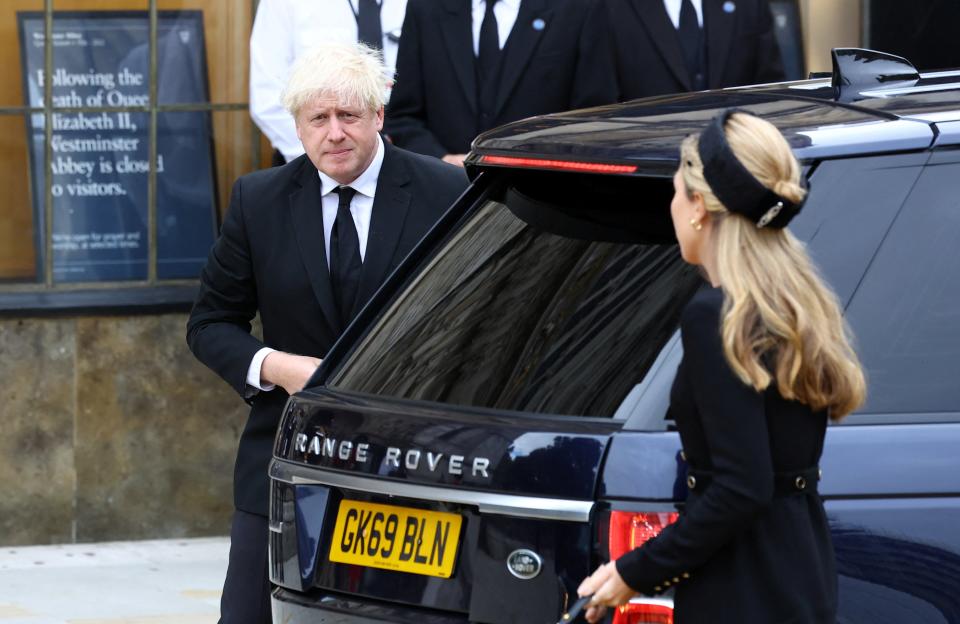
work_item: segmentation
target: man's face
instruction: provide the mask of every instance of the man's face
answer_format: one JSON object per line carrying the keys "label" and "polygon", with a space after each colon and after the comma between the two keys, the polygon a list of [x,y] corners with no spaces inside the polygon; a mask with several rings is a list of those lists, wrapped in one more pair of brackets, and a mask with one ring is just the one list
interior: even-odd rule
{"label": "man's face", "polygon": [[371,163],[376,153],[379,132],[383,126],[383,108],[373,112],[364,107],[343,104],[334,98],[318,97],[302,106],[295,119],[298,136],[306,153],[317,169],[344,185],[352,183]]}

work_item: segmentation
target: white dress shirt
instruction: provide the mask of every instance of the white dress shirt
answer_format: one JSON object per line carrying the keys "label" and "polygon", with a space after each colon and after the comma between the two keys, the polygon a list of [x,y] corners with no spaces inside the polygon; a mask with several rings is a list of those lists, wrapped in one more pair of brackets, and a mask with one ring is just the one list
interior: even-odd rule
{"label": "white dress shirt", "polygon": [[[663,0],[668,14],[675,28],[679,29],[680,16],[682,0]],[[692,0],[692,4],[696,12],[699,24],[702,29],[703,26],[703,17],[702,0]]]}
{"label": "white dress shirt", "polygon": [[[494,6],[493,12],[497,22],[500,49],[502,50],[517,19],[521,0],[499,0]],[[475,56],[479,56],[479,43],[480,31],[486,10],[486,0],[472,0],[472,20],[473,48]]]}
{"label": "white dress shirt", "polygon": [[[359,240],[361,260],[364,259],[377,183],[384,156],[383,140],[377,135],[377,151],[368,168],[349,185],[357,192],[351,202],[350,211],[356,227]],[[330,264],[330,240],[333,226],[337,216],[339,197],[334,191],[340,184],[321,171],[318,171],[322,186],[322,203],[325,250],[328,268]]]}
{"label": "white dress shirt", "polygon": [[[288,161],[304,153],[296,134],[294,121],[280,103],[280,97],[295,59],[320,42],[356,42],[358,34],[356,15],[359,0],[260,0],[250,39],[250,114],[259,128]],[[398,43],[393,38],[399,38],[406,8],[406,0],[381,0],[381,23],[384,36],[383,52],[389,78],[394,76]]]}
{"label": "white dress shirt", "polygon": [[[365,259],[365,254],[372,215],[372,211],[377,184],[383,162],[385,149],[382,140],[378,135],[377,151],[369,166],[350,185],[356,192],[351,202],[350,211],[356,227],[359,241],[361,260]],[[323,220],[325,253],[328,267],[330,266],[330,240],[332,229],[338,213],[339,195],[334,191],[340,184],[322,172],[318,171],[321,182],[321,197]],[[269,391],[275,388],[275,384],[261,383],[261,372],[263,360],[276,349],[264,346],[254,356],[249,366],[246,381],[247,385],[258,390]]]}

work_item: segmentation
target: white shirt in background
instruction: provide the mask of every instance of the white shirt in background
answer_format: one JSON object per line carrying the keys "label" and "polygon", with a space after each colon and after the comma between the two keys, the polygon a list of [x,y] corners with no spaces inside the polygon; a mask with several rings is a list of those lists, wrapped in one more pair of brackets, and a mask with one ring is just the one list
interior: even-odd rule
{"label": "white shirt in background", "polygon": [[[675,28],[679,29],[679,25],[682,0],[663,0],[668,14]],[[702,0],[692,0],[693,6],[697,14],[698,22],[701,28],[703,27],[703,17]]]}
{"label": "white shirt in background", "polygon": [[[503,49],[518,16],[521,0],[499,0],[494,6],[494,13],[497,21],[500,50]],[[472,20],[473,48],[475,56],[479,56],[479,43],[480,31],[486,10],[486,0],[472,0]]]}
{"label": "white shirt in background", "polygon": [[[280,103],[280,96],[285,86],[294,61],[307,50],[321,42],[357,42],[358,31],[355,12],[358,8],[358,0],[260,0],[250,39],[250,114],[259,128],[288,161],[304,153],[302,146],[297,138],[293,119]],[[381,24],[384,35],[384,58],[390,78],[394,76],[398,44],[392,39],[399,38],[406,8],[406,0],[381,0]]]}

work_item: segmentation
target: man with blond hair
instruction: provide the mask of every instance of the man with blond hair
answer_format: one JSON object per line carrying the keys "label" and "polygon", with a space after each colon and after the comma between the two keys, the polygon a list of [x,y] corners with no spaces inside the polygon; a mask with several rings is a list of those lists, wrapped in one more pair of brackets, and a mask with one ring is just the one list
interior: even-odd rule
{"label": "man with blond hair", "polygon": [[[229,563],[221,604],[222,624],[271,622],[267,554],[268,532],[268,469],[272,443],[281,411],[289,395],[302,389],[334,342],[382,282],[467,186],[463,170],[427,157],[407,152],[382,141],[386,79],[380,54],[360,44],[326,44],[315,49],[296,62],[283,95],[283,104],[294,118],[297,135],[306,153],[282,166],[245,175],[236,181],[221,232],[202,271],[199,292],[187,325],[187,341],[195,356],[232,386],[253,407],[241,437],[234,473],[234,512]],[[264,340],[250,335],[251,321],[259,311]]]}

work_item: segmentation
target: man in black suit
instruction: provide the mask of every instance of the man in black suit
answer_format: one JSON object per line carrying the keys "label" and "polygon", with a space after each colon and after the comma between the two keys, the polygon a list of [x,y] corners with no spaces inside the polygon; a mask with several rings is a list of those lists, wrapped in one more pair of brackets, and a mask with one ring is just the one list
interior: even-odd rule
{"label": "man in black suit", "polygon": [[525,117],[615,102],[617,90],[602,0],[409,0],[398,53],[396,79],[387,112],[386,134],[399,146],[460,164],[477,133]]}
{"label": "man in black suit", "polygon": [[768,0],[609,0],[608,7],[615,51],[621,101],[656,95],[778,81],[784,79],[784,72],[774,33]]}
{"label": "man in black suit", "polygon": [[[380,139],[386,78],[378,53],[357,44],[326,44],[296,62],[284,94],[284,105],[293,116],[306,154],[285,165],[243,176],[235,182],[226,219],[201,276],[200,290],[188,322],[187,339],[193,353],[253,405],[240,441],[234,476],[235,512],[231,532],[231,552],[221,605],[221,623],[270,623],[269,585],[267,572],[268,514],[268,465],[277,422],[288,396],[302,388],[341,332],[390,272],[467,186],[463,170],[392,146]],[[250,335],[251,321],[259,310],[263,329],[263,342]]]}

